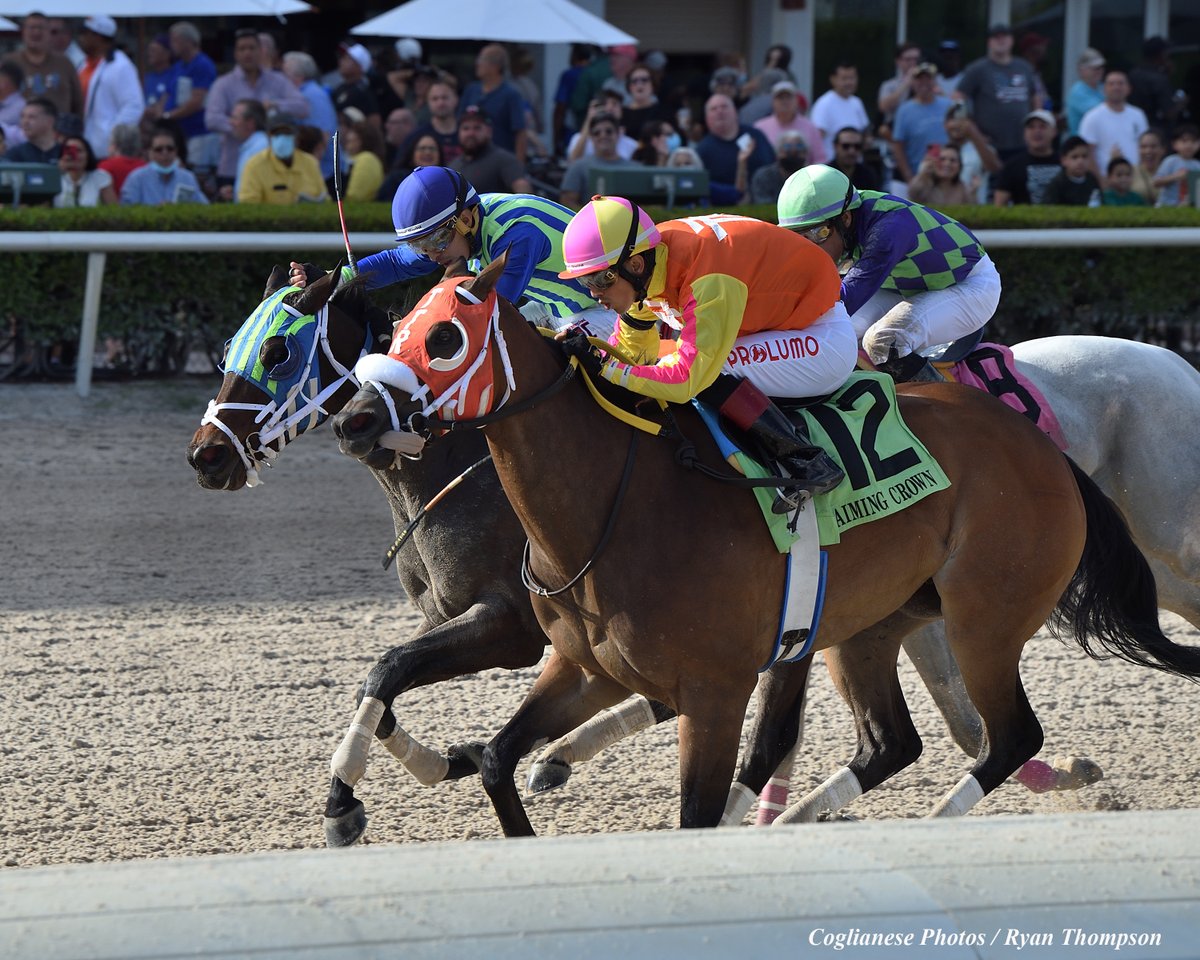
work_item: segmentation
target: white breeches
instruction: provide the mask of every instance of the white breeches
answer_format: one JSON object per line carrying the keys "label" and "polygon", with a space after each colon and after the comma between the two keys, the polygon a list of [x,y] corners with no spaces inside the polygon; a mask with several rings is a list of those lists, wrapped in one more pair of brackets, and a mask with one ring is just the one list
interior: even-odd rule
{"label": "white breeches", "polygon": [[857,360],[857,337],[843,304],[839,302],[805,329],[764,331],[738,337],[722,372],[743,376],[769,396],[785,398],[806,398],[829,394],[841,387],[855,368]]}
{"label": "white breeches", "polygon": [[851,317],[855,331],[872,362],[879,363],[887,359],[891,347],[895,347],[900,358],[916,351],[928,355],[929,348],[959,339],[980,329],[995,314],[1001,291],[1001,279],[993,263],[986,254],[962,281],[945,289],[921,292],[904,296],[894,291],[880,290]]}

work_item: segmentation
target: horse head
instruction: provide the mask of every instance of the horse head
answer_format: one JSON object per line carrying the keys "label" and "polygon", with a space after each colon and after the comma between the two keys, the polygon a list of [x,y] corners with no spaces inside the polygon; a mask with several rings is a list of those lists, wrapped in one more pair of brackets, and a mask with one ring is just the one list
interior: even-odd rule
{"label": "horse head", "polygon": [[387,355],[375,354],[360,359],[354,373],[363,386],[332,420],[342,452],[374,467],[392,455],[389,447],[398,447],[397,437],[431,436],[430,423],[444,428],[482,418],[500,407],[515,388],[507,346],[499,324],[501,316],[516,315],[516,310],[495,292],[495,285],[504,269],[507,255],[503,255],[472,278],[461,261],[449,269],[445,278],[431,289],[396,327]]}
{"label": "horse head", "polygon": [[370,307],[360,282],[341,283],[341,267],[312,280],[304,289],[288,285],[288,270],[277,265],[269,278],[262,301],[227,344],[222,365],[225,377],[189,447],[187,456],[201,487],[234,490],[258,484],[258,467],[272,462],[286,444],[339,410],[357,385],[352,376],[353,364],[391,334],[382,312]]}

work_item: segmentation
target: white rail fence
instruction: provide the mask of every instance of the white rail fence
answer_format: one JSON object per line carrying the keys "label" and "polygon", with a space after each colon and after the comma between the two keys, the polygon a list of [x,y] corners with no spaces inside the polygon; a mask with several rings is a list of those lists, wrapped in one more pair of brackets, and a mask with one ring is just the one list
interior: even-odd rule
{"label": "white rail fence", "polygon": [[[282,249],[301,251],[322,250],[336,251],[344,249],[342,238],[334,232],[277,234],[211,233],[70,232],[0,232],[0,251],[11,253],[31,252],[88,253],[87,271],[76,368],[76,390],[82,398],[89,394],[106,256],[110,253],[152,252],[183,253],[216,252],[238,253],[276,251]],[[976,231],[985,248],[1200,247],[1200,228],[1119,228],[1105,229],[986,230]],[[396,238],[389,233],[355,234],[350,240],[358,258],[393,246]]]}

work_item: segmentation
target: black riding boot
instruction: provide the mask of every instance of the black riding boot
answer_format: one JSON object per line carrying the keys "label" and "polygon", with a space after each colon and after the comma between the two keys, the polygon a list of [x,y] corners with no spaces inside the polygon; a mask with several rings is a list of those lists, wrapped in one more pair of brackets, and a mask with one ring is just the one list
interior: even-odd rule
{"label": "black riding boot", "polygon": [[946,378],[937,370],[929,360],[914,351],[904,357],[898,357],[896,348],[892,346],[886,360],[876,365],[876,369],[890,375],[895,382],[946,382]]}
{"label": "black riding boot", "polygon": [[715,384],[702,394],[701,399],[717,403],[720,413],[757,440],[768,454],[782,465],[793,478],[804,483],[780,488],[772,510],[777,514],[789,513],[798,508],[807,494],[812,495],[825,493],[835,488],[845,476],[835,460],[820,447],[813,445],[802,427],[796,425],[760,390],[749,381],[723,374]]}

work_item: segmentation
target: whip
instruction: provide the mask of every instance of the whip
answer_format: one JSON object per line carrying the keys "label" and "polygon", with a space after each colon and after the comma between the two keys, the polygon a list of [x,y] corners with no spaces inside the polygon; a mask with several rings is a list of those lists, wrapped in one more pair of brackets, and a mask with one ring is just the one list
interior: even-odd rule
{"label": "whip", "polygon": [[349,266],[353,275],[357,276],[358,272],[356,261],[352,251],[343,209],[342,188],[342,172],[340,160],[340,131],[335,131],[332,137],[334,190],[343,237]]}

